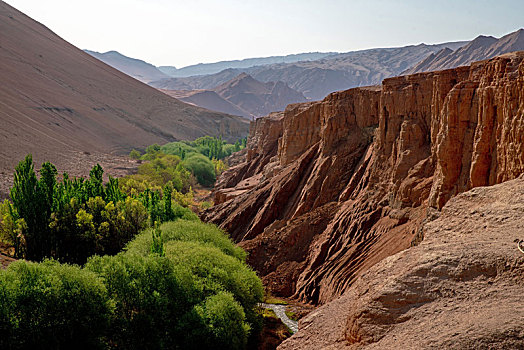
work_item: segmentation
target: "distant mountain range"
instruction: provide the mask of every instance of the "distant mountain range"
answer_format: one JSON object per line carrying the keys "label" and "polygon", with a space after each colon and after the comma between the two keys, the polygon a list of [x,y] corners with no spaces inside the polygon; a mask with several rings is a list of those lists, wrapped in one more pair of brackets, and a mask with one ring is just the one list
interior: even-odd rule
{"label": "distant mountain range", "polygon": [[455,51],[447,49],[442,50],[429,56],[411,68],[403,72],[403,74],[411,74],[421,72],[442,70],[471,64],[473,62],[492,58],[499,55],[510,52],[524,50],[524,29],[519,30],[504,36],[499,39],[489,36],[480,36]]}
{"label": "distant mountain range", "polygon": [[161,90],[169,95],[185,102],[194,104],[198,106],[217,111],[242,116],[249,119],[264,116],[274,111],[283,111],[288,104],[301,102],[305,102],[306,98],[299,92],[292,89],[283,82],[271,82],[263,83],[253,78],[249,75],[245,73],[241,74],[211,90]]}
{"label": "distant mountain range", "polygon": [[292,63],[302,61],[315,61],[338,53],[335,52],[329,52],[325,53],[319,52],[314,52],[312,53],[306,53],[292,54],[284,56],[275,56],[255,58],[251,58],[240,60],[223,61],[214,63],[201,63],[194,65],[192,65],[178,69],[172,66],[162,66],[158,67],[162,72],[172,77],[186,77],[198,75],[205,75],[217,73],[225,69],[233,68],[242,69],[256,66],[285,63]]}
{"label": "distant mountain range", "polygon": [[377,85],[385,78],[397,75],[406,69],[414,65],[431,54],[439,51],[444,48],[457,49],[468,42],[453,42],[436,45],[427,45],[423,44],[398,48],[374,49],[329,55],[317,60],[263,65],[246,68],[230,68],[214,74],[188,77],[163,79],[149,83],[153,86],[164,89],[212,89],[221,84],[244,72],[261,82],[280,81],[285,83],[291,88],[301,93],[307,98],[313,100],[323,99],[329,93],[358,86]]}
{"label": "distant mountain range", "polygon": [[504,53],[524,49],[522,29],[498,39],[492,37],[480,36],[472,41],[450,42],[432,45],[423,44],[392,48],[380,48],[341,53],[307,53],[294,55],[240,60],[195,65],[178,69],[171,67],[158,67],[162,74],[176,76],[149,81],[150,85],[160,89],[175,90],[212,90],[243,73],[247,73],[254,79],[264,83],[281,81],[290,88],[302,94],[309,100],[321,100],[329,93],[354,87],[380,84],[384,78],[423,71],[444,69],[468,64],[474,61],[486,59]]}

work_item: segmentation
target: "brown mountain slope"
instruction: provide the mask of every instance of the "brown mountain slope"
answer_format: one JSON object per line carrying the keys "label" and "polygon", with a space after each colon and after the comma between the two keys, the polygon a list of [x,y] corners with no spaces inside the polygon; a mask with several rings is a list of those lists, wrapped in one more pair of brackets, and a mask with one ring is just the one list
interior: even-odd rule
{"label": "brown mountain slope", "polygon": [[452,198],[444,207],[441,213],[435,211],[423,226],[424,239],[420,245],[401,252],[380,262],[363,275],[343,296],[320,308],[300,321],[299,332],[280,346],[278,350],[360,349],[524,349],[524,306],[522,302],[524,287],[524,255],[518,249],[514,239],[524,239],[524,177],[491,187],[480,187]]}
{"label": "brown mountain slope", "polygon": [[211,90],[160,90],[171,96],[192,104],[212,110],[242,116],[248,119],[264,116],[272,112],[283,111],[288,104],[302,102],[306,101],[305,97],[300,93],[290,88],[284,82],[271,82],[263,83],[254,79],[246,73],[241,74]]}
{"label": "brown mountain slope", "polygon": [[161,91],[184,102],[205,108],[211,110],[239,116],[249,119],[251,118],[251,114],[243,110],[237,106],[218,95],[215,91],[207,90],[165,90],[161,89]]}
{"label": "brown mountain slope", "polygon": [[429,56],[411,68],[401,74],[409,74],[453,68],[460,66],[471,64],[473,62],[487,59],[510,52],[524,50],[524,28],[517,31],[506,35],[499,39],[489,36],[480,36],[475,39],[464,46],[454,51],[449,49],[444,49],[437,53]]}
{"label": "brown mountain slope", "polygon": [[16,163],[28,153],[34,153],[38,163],[45,159],[57,163],[61,170],[69,170],[73,165],[86,168],[92,165],[92,161],[78,160],[78,154],[85,152],[101,154],[123,154],[134,148],[142,148],[156,142],[160,143],[181,139],[190,139],[205,135],[221,135],[232,141],[241,137],[247,132],[247,123],[243,119],[195,107],[176,100],[112,68],[66,42],[43,26],[3,2],[0,2],[0,119],[0,173],[11,174]]}
{"label": "brown mountain slope", "polygon": [[96,52],[88,50],[84,50],[85,52],[118,70],[129,75],[142,82],[147,83],[151,81],[170,78],[170,76],[165,74],[153,65],[141,60],[131,58],[123,55],[116,51],[110,51],[103,53]]}
{"label": "brown mountain slope", "polygon": [[272,112],[283,111],[288,104],[302,102],[306,101],[305,97],[300,93],[290,88],[284,83],[279,81],[263,83],[254,79],[246,73],[242,73],[233,79],[213,89],[221,97],[237,106],[243,110],[249,112],[252,116],[257,117],[264,116]]}
{"label": "brown mountain slope", "polygon": [[252,124],[246,162],[225,172],[217,186],[217,205],[204,214],[204,219],[220,225],[249,252],[249,261],[259,272],[267,285],[275,293],[321,304],[330,301],[344,293],[362,273],[381,260],[406,248],[419,239],[417,235],[429,208],[440,208],[453,196],[474,187],[499,183],[517,177],[524,172],[524,51],[450,70],[387,79],[378,88],[358,88],[331,94],[324,101],[290,106],[282,115],[259,119]]}

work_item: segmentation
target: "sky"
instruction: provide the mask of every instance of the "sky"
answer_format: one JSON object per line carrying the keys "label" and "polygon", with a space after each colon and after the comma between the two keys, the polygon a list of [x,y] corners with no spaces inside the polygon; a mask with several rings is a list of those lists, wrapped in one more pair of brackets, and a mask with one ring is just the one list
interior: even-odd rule
{"label": "sky", "polygon": [[68,0],[5,0],[12,6],[45,25],[66,40],[80,48],[101,52],[115,50],[127,56],[141,59],[158,66],[165,65],[180,67],[194,64],[255,57],[262,57],[307,52],[344,52],[377,47],[393,47],[424,43],[428,44],[473,39],[479,35],[501,36],[524,27],[524,0],[295,0]]}

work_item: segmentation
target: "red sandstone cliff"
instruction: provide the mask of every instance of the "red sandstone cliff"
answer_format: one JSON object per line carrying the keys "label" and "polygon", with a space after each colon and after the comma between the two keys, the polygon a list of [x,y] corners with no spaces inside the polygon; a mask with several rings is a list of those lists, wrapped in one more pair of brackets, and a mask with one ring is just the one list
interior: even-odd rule
{"label": "red sandstone cliff", "polygon": [[351,286],[357,277],[381,260],[402,250],[419,241],[423,234],[422,225],[429,207],[441,209],[452,196],[476,186],[491,185],[515,178],[524,171],[524,51],[450,70],[385,79],[381,87],[359,88],[331,94],[324,101],[289,106],[284,113],[260,119],[252,123],[246,161],[228,170],[219,181],[216,192],[217,205],[204,214],[204,219],[220,225],[250,253],[249,261],[259,272],[268,286],[276,293],[314,303],[325,303],[339,296]]}

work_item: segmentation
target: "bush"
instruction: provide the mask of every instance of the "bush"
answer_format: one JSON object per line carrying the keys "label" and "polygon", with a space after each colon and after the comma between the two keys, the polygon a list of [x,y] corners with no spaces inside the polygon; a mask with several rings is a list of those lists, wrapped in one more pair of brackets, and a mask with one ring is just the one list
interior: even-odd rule
{"label": "bush", "polygon": [[60,349],[87,348],[101,348],[104,342],[104,337],[112,309],[106,290],[100,279],[94,273],[69,265],[61,265],[53,261],[46,261],[41,264],[19,261],[11,264],[6,271],[0,271],[0,341],[0,347],[4,349],[29,349],[33,348]]}
{"label": "bush", "polygon": [[216,179],[215,169],[213,164],[211,160],[205,156],[201,154],[192,154],[187,156],[183,163],[185,167],[191,171],[199,183],[204,186],[212,186]]}
{"label": "bush", "polygon": [[233,257],[225,254],[218,248],[210,244],[206,245],[195,242],[171,241],[165,243],[165,251],[166,257],[170,258],[176,266],[183,266],[192,273],[197,284],[203,291],[204,295],[212,295],[219,291],[224,290],[230,292],[234,296],[235,300],[241,304],[245,311],[249,321],[253,321],[254,314],[253,311],[257,304],[263,297],[263,288],[260,280],[252,270],[245,264]]}
{"label": "bush", "polygon": [[90,259],[86,265],[86,269],[97,273],[103,280],[109,295],[115,305],[115,310],[111,322],[110,332],[112,342],[116,348],[133,349],[154,349],[175,348],[184,334],[180,332],[179,320],[191,307],[192,284],[188,272],[175,268],[172,262],[167,258],[158,256],[141,256],[127,253],[114,256],[94,257]]}
{"label": "bush", "polygon": [[222,349],[241,349],[245,348],[250,330],[250,326],[245,321],[245,314],[242,308],[229,292],[220,292],[208,298],[201,304],[194,308],[205,326],[203,333],[205,334],[197,348]]}
{"label": "bush", "polygon": [[[193,309],[187,309],[177,326],[182,335],[182,348],[194,349],[207,348],[242,348],[246,343],[251,325],[257,324],[256,305],[263,299],[263,289],[261,281],[245,263],[246,253],[229,239],[224,232],[213,225],[200,222],[191,222],[179,220],[161,225],[165,256],[175,267],[175,274],[178,274],[178,280],[183,281],[189,287],[185,289]],[[125,255],[146,257],[151,253],[152,233],[149,229],[128,244]]]}
{"label": "bush", "polygon": [[[241,248],[235,245],[227,235],[226,233],[221,230],[216,226],[212,224],[208,224],[198,221],[194,221],[176,220],[178,221],[165,223],[160,226],[163,242],[167,243],[172,241],[195,242],[201,243],[207,246],[212,246],[218,248],[225,254],[233,257],[242,262],[245,262],[247,253]],[[151,243],[151,229],[149,229],[139,235],[128,244],[125,249],[135,254],[139,254],[144,256],[148,254]]]}
{"label": "bush", "polygon": [[139,160],[141,156],[141,153],[138,151],[134,149],[129,153],[129,156],[130,158],[135,160]]}

